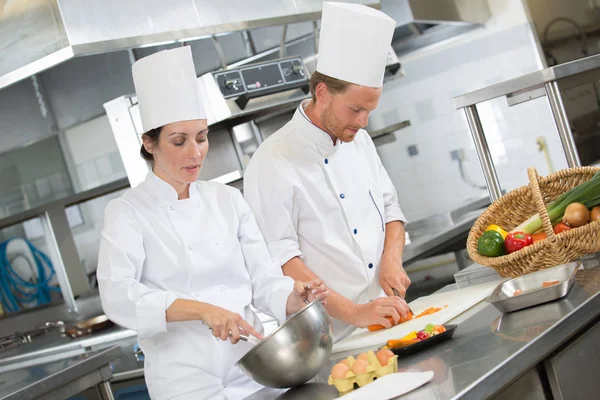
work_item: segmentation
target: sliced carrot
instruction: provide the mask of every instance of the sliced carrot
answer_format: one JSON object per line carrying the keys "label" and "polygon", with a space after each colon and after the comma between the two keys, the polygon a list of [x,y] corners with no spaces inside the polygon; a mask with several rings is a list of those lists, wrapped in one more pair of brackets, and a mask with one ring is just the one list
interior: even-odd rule
{"label": "sliced carrot", "polygon": [[[398,324],[400,324],[413,319],[413,314],[409,311],[407,315],[405,318],[400,317]],[[372,325],[368,327],[369,332],[370,331],[376,331],[380,330],[385,329],[385,327],[381,325]],[[386,319],[388,319],[392,325],[392,326],[396,325],[394,322],[393,318],[391,316],[387,316]]]}
{"label": "sliced carrot", "polygon": [[395,349],[405,347],[410,345],[419,341],[418,339],[398,339],[394,340],[388,340],[387,345],[387,347],[391,349]]}
{"label": "sliced carrot", "polygon": [[555,280],[551,281],[544,281],[542,285],[545,289],[545,287],[549,287],[555,285],[557,285],[559,282],[559,280]]}
{"label": "sliced carrot", "polygon": [[424,316],[433,314],[441,310],[443,308],[439,307],[431,307],[425,310],[415,317],[415,318],[419,318]]}
{"label": "sliced carrot", "polygon": [[522,294],[522,290],[518,289],[513,292],[513,296],[517,296]]}

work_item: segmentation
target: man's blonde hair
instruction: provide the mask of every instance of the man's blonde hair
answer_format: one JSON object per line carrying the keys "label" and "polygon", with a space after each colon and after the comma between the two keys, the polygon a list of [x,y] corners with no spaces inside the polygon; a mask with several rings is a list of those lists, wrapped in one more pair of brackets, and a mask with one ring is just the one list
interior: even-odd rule
{"label": "man's blonde hair", "polygon": [[318,84],[322,82],[326,85],[328,89],[332,94],[343,93],[352,83],[334,78],[323,74],[317,71],[315,71],[310,78],[309,85],[310,90],[313,102],[316,102],[316,89]]}

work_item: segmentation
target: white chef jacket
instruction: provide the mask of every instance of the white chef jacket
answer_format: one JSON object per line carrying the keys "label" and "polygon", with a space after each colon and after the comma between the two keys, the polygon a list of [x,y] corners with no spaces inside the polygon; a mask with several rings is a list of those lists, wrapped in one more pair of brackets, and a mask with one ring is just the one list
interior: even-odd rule
{"label": "white chef jacket", "polygon": [[293,279],[283,276],[280,268],[273,263],[251,211],[238,190],[218,183],[199,181],[190,185],[190,198],[180,201],[174,188],[150,172],[144,182],[108,204],[105,211],[105,222],[101,239],[97,275],[103,308],[108,317],[117,324],[137,331],[140,346],[145,356],[145,379],[152,399],[241,399],[262,388],[234,365],[252,346],[242,341],[235,345],[215,339],[202,321],[166,322],[165,311],[177,298],[195,300],[218,306],[239,314],[261,332],[262,327],[258,318],[249,308],[251,304],[257,309],[283,321],[286,317],[286,301],[293,288]]}
{"label": "white chef jacket", "polygon": [[[305,101],[296,111],[291,121],[262,143],[252,158],[244,174],[244,195],[254,213],[274,260],[281,266],[294,257],[300,256],[310,269],[324,281],[326,285],[356,303],[366,303],[384,295],[379,283],[379,267],[385,239],[385,224],[394,220],[407,221],[398,203],[396,191],[381,162],[371,138],[365,130],[359,130],[354,141],[347,143],[338,141],[334,144],[330,136],[311,122],[304,112]],[[333,320],[334,341],[338,341],[351,334],[355,328],[337,320]]]}

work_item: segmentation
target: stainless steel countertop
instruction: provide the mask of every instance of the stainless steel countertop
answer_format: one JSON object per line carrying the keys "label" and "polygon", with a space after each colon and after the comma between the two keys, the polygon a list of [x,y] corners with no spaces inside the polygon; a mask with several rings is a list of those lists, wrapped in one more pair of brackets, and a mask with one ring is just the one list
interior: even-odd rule
{"label": "stainless steel countertop", "polygon": [[[517,95],[521,92],[535,90],[543,87],[544,83],[563,80],[571,77],[575,77],[580,74],[591,72],[596,69],[600,68],[600,55],[595,55],[589,57],[558,65],[531,73],[475,91],[454,97],[454,104],[457,109],[463,108],[506,95],[511,96]],[[574,79],[572,83],[566,87],[579,85],[586,82],[581,82]]]}
{"label": "stainless steel countertop", "polygon": [[[504,315],[488,304],[482,303],[472,310],[475,314],[467,318],[461,317],[458,327],[453,338],[430,349],[399,360],[399,370],[404,371],[420,371],[433,370],[435,374],[432,382],[402,397],[403,400],[438,399],[481,399],[491,397],[548,356],[551,352],[600,315],[600,267],[579,271],[576,281],[568,295],[560,300]],[[265,388],[245,400],[297,399],[312,398],[316,400],[325,400],[337,398],[337,390],[325,384],[331,367],[347,354],[339,354],[309,384],[286,391]],[[359,349],[351,353],[356,354],[370,349]]]}
{"label": "stainless steel countertop", "polygon": [[[97,350],[101,348],[105,348],[116,342],[122,341],[126,339],[133,338],[137,341],[137,334],[133,331],[116,326],[105,331],[88,336],[75,339],[72,339],[63,335],[57,330],[51,331],[44,335],[35,338],[31,343],[21,346],[11,348],[4,352],[0,353],[0,373],[9,371],[56,361],[83,354],[91,350]],[[132,347],[128,350],[133,352]]]}
{"label": "stainless steel countertop", "polygon": [[[31,368],[20,369],[0,374],[0,399],[5,400],[37,398],[88,374],[106,367],[121,356],[121,350],[117,345],[101,351],[90,352],[58,361],[48,363]],[[110,373],[103,378],[110,379]]]}

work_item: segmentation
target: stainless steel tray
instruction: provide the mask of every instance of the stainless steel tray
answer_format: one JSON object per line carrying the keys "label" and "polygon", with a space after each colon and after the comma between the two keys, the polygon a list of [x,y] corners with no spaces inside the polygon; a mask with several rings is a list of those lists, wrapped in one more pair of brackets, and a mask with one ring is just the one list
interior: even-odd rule
{"label": "stainless steel tray", "polygon": [[[499,284],[487,300],[501,312],[510,312],[537,305],[564,297],[569,291],[574,281],[575,276],[581,265],[580,261],[565,264],[542,270],[509,280]],[[558,281],[558,284],[547,287],[543,287],[543,283],[549,281]],[[514,295],[517,290],[521,290],[522,294]]]}

